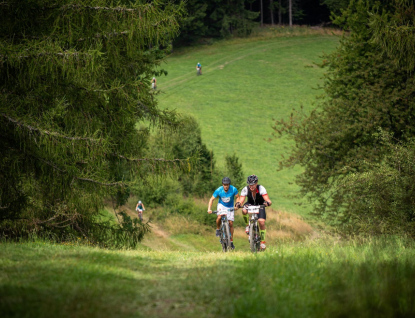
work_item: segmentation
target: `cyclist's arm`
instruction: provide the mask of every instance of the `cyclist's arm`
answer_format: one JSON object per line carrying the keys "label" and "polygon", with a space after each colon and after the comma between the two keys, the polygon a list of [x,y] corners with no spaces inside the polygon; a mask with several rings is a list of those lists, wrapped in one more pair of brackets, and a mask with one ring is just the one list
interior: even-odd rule
{"label": "cyclist's arm", "polygon": [[142,207],[144,211],[145,209],[145,207],[143,203],[142,202]]}
{"label": "cyclist's arm", "polygon": [[241,196],[237,195],[239,196],[239,200],[237,201],[235,205],[236,209],[239,209],[238,204],[239,202],[240,207],[242,207],[245,200],[245,197],[247,196]]}
{"label": "cyclist's arm", "polygon": [[268,206],[271,206],[272,203],[268,195],[269,194],[265,194],[264,196],[263,194],[263,199],[268,202]]}
{"label": "cyclist's arm", "polygon": [[208,208],[208,213],[212,213],[211,207],[212,207],[213,202],[215,199],[215,198],[213,195],[209,201]]}

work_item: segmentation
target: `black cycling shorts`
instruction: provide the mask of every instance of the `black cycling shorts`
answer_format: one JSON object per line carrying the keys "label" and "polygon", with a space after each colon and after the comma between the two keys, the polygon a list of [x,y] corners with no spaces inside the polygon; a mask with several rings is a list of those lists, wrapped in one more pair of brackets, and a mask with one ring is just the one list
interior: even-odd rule
{"label": "black cycling shorts", "polygon": [[[259,219],[263,219],[266,220],[266,216],[265,207],[260,207],[258,217]],[[247,203],[242,207],[247,208],[245,207],[252,205],[248,203]]]}

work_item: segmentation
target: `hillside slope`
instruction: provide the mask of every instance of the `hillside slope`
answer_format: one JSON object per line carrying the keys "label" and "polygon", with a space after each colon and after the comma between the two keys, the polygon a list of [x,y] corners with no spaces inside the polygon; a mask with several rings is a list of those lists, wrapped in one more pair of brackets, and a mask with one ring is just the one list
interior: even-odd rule
{"label": "hillside slope", "polygon": [[[296,174],[302,172],[300,168],[278,171],[278,163],[293,144],[286,138],[268,141],[273,133],[274,119],[288,119],[293,110],[302,108],[306,114],[315,107],[316,96],[323,92],[317,88],[322,84],[323,70],[313,64],[321,62],[323,52],[330,53],[337,45],[340,37],[326,34],[325,35],[261,38],[217,42],[213,45],[193,48],[177,51],[167,59],[167,64],[161,67],[169,72],[167,76],[158,78],[158,100],[161,108],[175,109],[180,112],[194,116],[199,122],[203,140],[214,153],[217,166],[224,167],[225,156],[236,154],[242,163],[245,175],[257,174],[261,184],[266,187],[276,209],[307,216],[310,209],[304,201],[302,206],[306,209],[301,209],[295,204],[292,196],[297,194],[299,189],[294,183]],[[197,62],[202,62],[203,76],[197,76],[195,68]]]}
{"label": "hillside slope", "polygon": [[[149,222],[151,228],[151,232],[146,234],[138,249],[161,251],[201,251],[205,252],[212,251],[221,251],[219,240],[215,237],[214,228],[215,216],[212,214],[212,227],[204,226],[178,215],[173,215],[162,222],[156,222],[153,217],[157,210],[147,209],[144,213],[144,222]],[[268,246],[276,246],[283,241],[296,241],[304,239],[308,237],[315,237],[319,234],[299,216],[285,212],[267,208],[267,235],[266,240]],[[242,251],[249,251],[249,245],[245,231],[245,227],[242,225],[241,210],[236,212],[234,242],[237,250]],[[127,204],[121,207],[114,212],[118,213],[124,211],[132,218],[137,218],[137,214],[131,206]]]}

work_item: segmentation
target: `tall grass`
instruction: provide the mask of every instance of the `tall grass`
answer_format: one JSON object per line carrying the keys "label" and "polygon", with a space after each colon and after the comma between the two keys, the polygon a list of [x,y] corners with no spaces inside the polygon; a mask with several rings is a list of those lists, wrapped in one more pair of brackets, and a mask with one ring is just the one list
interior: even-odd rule
{"label": "tall grass", "polygon": [[[267,189],[277,209],[304,214],[293,202],[291,196],[297,194],[299,189],[294,183],[296,173],[302,172],[299,168],[277,172],[278,162],[292,145],[286,138],[267,141],[272,135],[273,119],[289,118],[293,108],[303,107],[306,113],[312,109],[317,95],[323,93],[317,89],[322,80],[323,70],[315,66],[314,62],[320,62],[323,52],[331,52],[337,45],[339,37],[307,28],[288,29],[285,34],[282,28],[269,28],[251,38],[222,41],[210,45],[176,51],[167,60],[167,64],[162,67],[168,71],[168,76],[157,79],[160,92],[157,98],[161,107],[173,109],[195,116],[200,125],[203,140],[214,152],[219,168],[225,165],[225,156],[235,154],[239,157],[246,176],[257,173],[260,181]],[[197,62],[202,62],[203,76],[196,76],[195,68]]]}
{"label": "tall grass", "polygon": [[185,252],[112,251],[89,247],[61,245],[42,242],[0,244],[0,311],[3,317],[98,317],[106,316],[129,317],[255,317],[412,317],[415,313],[415,250],[414,243],[392,237],[387,239],[368,239],[364,242],[339,242],[328,238],[298,243],[285,242],[258,255],[243,252],[227,253]]}

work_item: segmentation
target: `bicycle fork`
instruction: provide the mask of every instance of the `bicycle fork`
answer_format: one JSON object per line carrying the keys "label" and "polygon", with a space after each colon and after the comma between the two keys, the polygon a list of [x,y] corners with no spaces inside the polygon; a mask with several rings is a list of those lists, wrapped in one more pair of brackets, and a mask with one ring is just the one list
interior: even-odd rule
{"label": "bicycle fork", "polygon": [[[222,216],[221,221],[221,231],[220,242],[222,242],[223,238],[224,240],[226,235],[225,232],[225,226],[224,226],[227,221],[227,218],[224,216]],[[229,230],[229,235],[230,239],[232,239],[232,235],[230,231]]]}

